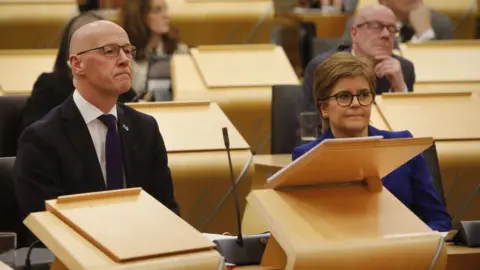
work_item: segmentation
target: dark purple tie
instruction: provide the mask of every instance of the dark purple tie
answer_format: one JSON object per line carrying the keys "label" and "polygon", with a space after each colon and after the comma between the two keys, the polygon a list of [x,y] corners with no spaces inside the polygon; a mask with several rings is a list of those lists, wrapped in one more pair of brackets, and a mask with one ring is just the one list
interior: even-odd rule
{"label": "dark purple tie", "polygon": [[123,159],[121,141],[119,135],[117,131],[117,125],[116,116],[109,114],[105,114],[98,117],[99,120],[103,122],[108,128],[106,139],[105,148],[106,170],[106,176],[107,190],[119,189],[123,188]]}

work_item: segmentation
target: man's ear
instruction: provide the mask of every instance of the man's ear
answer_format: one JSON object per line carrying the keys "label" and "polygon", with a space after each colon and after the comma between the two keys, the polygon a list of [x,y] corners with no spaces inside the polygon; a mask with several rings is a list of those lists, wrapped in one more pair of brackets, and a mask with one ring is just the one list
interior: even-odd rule
{"label": "man's ear", "polygon": [[85,62],[76,55],[73,55],[69,57],[69,65],[71,69],[73,74],[83,74],[85,69]]}
{"label": "man's ear", "polygon": [[351,27],[350,31],[351,39],[352,43],[356,43],[356,38],[358,30],[356,26],[355,25]]}

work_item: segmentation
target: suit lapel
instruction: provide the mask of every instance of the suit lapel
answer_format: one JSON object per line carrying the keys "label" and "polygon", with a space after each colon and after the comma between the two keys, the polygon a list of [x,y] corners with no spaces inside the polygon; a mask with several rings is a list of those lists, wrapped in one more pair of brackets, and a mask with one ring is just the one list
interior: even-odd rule
{"label": "suit lapel", "polygon": [[126,186],[130,188],[131,187],[135,187],[141,185],[136,181],[139,180],[135,176],[135,170],[136,154],[137,150],[136,139],[141,138],[136,136],[136,131],[132,125],[132,121],[128,114],[126,114],[123,105],[117,105],[118,121],[118,128],[120,136],[122,143],[123,157],[125,174],[126,178]]}
{"label": "suit lapel", "polygon": [[106,189],[102,172],[95,149],[91,136],[86,124],[74,102],[72,95],[62,104],[62,111],[63,127],[66,134],[77,151],[77,154],[81,157],[83,166],[82,180],[88,182],[84,184],[91,186],[95,190],[102,190]]}

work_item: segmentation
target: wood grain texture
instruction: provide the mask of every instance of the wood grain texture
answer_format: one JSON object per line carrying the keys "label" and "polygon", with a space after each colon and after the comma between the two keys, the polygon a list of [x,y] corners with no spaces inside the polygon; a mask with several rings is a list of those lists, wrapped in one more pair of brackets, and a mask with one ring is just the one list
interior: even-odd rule
{"label": "wood grain texture", "polygon": [[29,95],[33,89],[34,84],[42,72],[52,72],[56,56],[57,50],[0,50],[0,95]]}
{"label": "wood grain texture", "polygon": [[240,200],[240,208],[242,215],[246,204],[245,198],[250,190],[253,172],[253,163],[249,163],[252,156],[248,145],[230,121],[215,103],[205,102],[166,102],[164,103],[133,103],[128,105],[138,110],[154,117],[157,121],[168,152],[169,166],[171,170],[173,179],[175,196],[179,204],[182,218],[198,230],[204,232],[221,234],[227,232],[234,234],[236,230],[236,219],[234,202],[232,193],[228,193],[232,186],[229,171],[229,166],[222,133],[222,127],[228,127],[229,131],[232,164],[235,178],[246,168],[245,174],[238,184],[237,188]]}
{"label": "wood grain texture", "polygon": [[[385,189],[380,192],[373,193],[358,185],[350,187],[322,188],[315,189],[288,191],[277,191],[269,189],[252,191],[247,200],[260,214],[263,220],[287,256],[285,269],[427,269],[436,251],[440,238],[439,234],[431,231],[422,221]],[[446,262],[446,249],[444,249],[437,269],[442,269]]]}
{"label": "wood grain texture", "polygon": [[382,178],[414,157],[421,153],[432,144],[432,138],[383,139],[372,137],[359,140],[326,140],[312,149],[292,163],[278,172],[267,180],[266,187],[275,189],[289,187],[311,186],[325,184],[339,184],[347,182],[361,182],[365,180],[370,187],[372,191],[379,191],[379,186]]}
{"label": "wood grain texture", "polygon": [[[270,152],[271,98],[271,85],[265,86],[246,87],[233,85],[229,87],[213,88],[208,87],[202,77],[202,71],[198,69],[194,59],[188,55],[175,55],[172,60],[172,73],[173,95],[175,101],[210,100],[217,103],[225,113],[256,154],[265,154]],[[276,71],[278,75],[287,74],[291,74],[291,84],[299,84],[298,80],[295,76],[293,68],[285,62],[283,66],[271,66],[269,69]],[[244,64],[230,61],[229,54],[224,47],[221,47],[223,60],[222,63],[230,63],[226,66],[232,66]],[[247,66],[243,65],[244,69],[254,70],[259,73],[265,72],[256,68],[256,64],[251,63]],[[251,46],[244,45],[246,55],[248,50],[253,56],[257,52],[251,50]],[[263,61],[261,52],[255,63]],[[273,52],[281,58],[286,57],[277,51]],[[235,79],[235,73],[228,73],[229,78]],[[232,46],[232,50],[238,51],[238,46]],[[279,81],[286,82],[283,78],[279,77]]]}
{"label": "wood grain texture", "polygon": [[382,113],[393,131],[408,130],[416,137],[433,137],[436,141],[451,140],[461,140],[480,139],[480,122],[473,121],[466,125],[464,121],[478,114],[478,109],[480,106],[480,99],[477,94],[467,94],[459,92],[457,93],[432,93],[426,94],[406,93],[386,94],[376,98],[377,107]]}
{"label": "wood grain texture", "polygon": [[207,151],[218,150],[223,151],[225,148],[223,137],[222,128],[227,127],[229,132],[230,146],[232,150],[250,149],[247,143],[217,104],[208,102],[154,102],[152,103],[128,103],[130,107],[154,117],[157,121],[166,146],[169,153],[191,151]]}
{"label": "wood grain texture", "polygon": [[[448,42],[444,41],[402,45],[401,50],[403,56],[415,64],[416,81],[416,85],[429,84],[436,83],[440,85],[442,83],[471,83],[480,84],[480,75],[476,72],[480,67],[480,42],[474,40],[470,41],[452,41]],[[464,89],[465,92],[472,89]]]}
{"label": "wood grain texture", "polygon": [[185,253],[209,250],[215,246],[196,230],[144,191],[137,194],[133,193],[128,190],[115,191],[113,196],[105,196],[101,194],[95,199],[87,195],[71,195],[82,197],[81,199],[58,203],[54,199],[46,202],[47,210],[73,229],[100,250],[117,262],[122,262]]}
{"label": "wood grain texture", "polygon": [[[61,263],[58,264],[59,269],[85,270],[88,269],[124,270],[128,269],[149,270],[163,269],[168,270],[206,270],[217,269],[220,261],[220,255],[213,249],[208,251],[189,253],[157,258],[131,261],[123,263],[116,262],[101,251],[50,212],[38,212],[28,216],[24,223],[54,254]],[[67,267],[62,269],[62,264]],[[129,242],[129,239],[123,241]]]}

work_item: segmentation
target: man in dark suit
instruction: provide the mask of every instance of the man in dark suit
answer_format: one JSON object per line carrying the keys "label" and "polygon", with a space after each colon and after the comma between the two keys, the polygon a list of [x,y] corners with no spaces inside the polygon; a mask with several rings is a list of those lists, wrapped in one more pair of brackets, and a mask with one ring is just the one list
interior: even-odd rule
{"label": "man in dark suit", "polygon": [[130,44],[127,34],[120,26],[108,21],[100,20],[88,24],[76,30],[71,39],[69,63],[74,76],[73,81],[76,89],[72,95],[43,118],[26,128],[20,138],[15,166],[16,174],[15,188],[20,207],[24,215],[45,210],[45,200],[51,199],[64,195],[137,187],[141,187],[167,207],[178,214],[178,207],[174,197],[173,186],[164,143],[155,119],[117,102],[118,97],[130,89],[132,78],[131,62],[136,52],[135,47]]}
{"label": "man in dark suit", "polygon": [[316,57],[310,61],[306,68],[303,83],[302,111],[316,111],[316,105],[313,99],[313,77],[316,67],[324,60],[337,51],[348,51],[355,55],[367,58],[374,63],[377,77],[377,86],[376,93],[381,94],[387,92],[402,92],[413,91],[413,86],[415,82],[415,75],[413,63],[401,57],[392,54],[396,34],[398,30],[396,26],[396,17],[390,9],[381,5],[372,5],[359,10],[354,24],[351,29],[352,47],[341,46],[334,50],[327,52]]}

